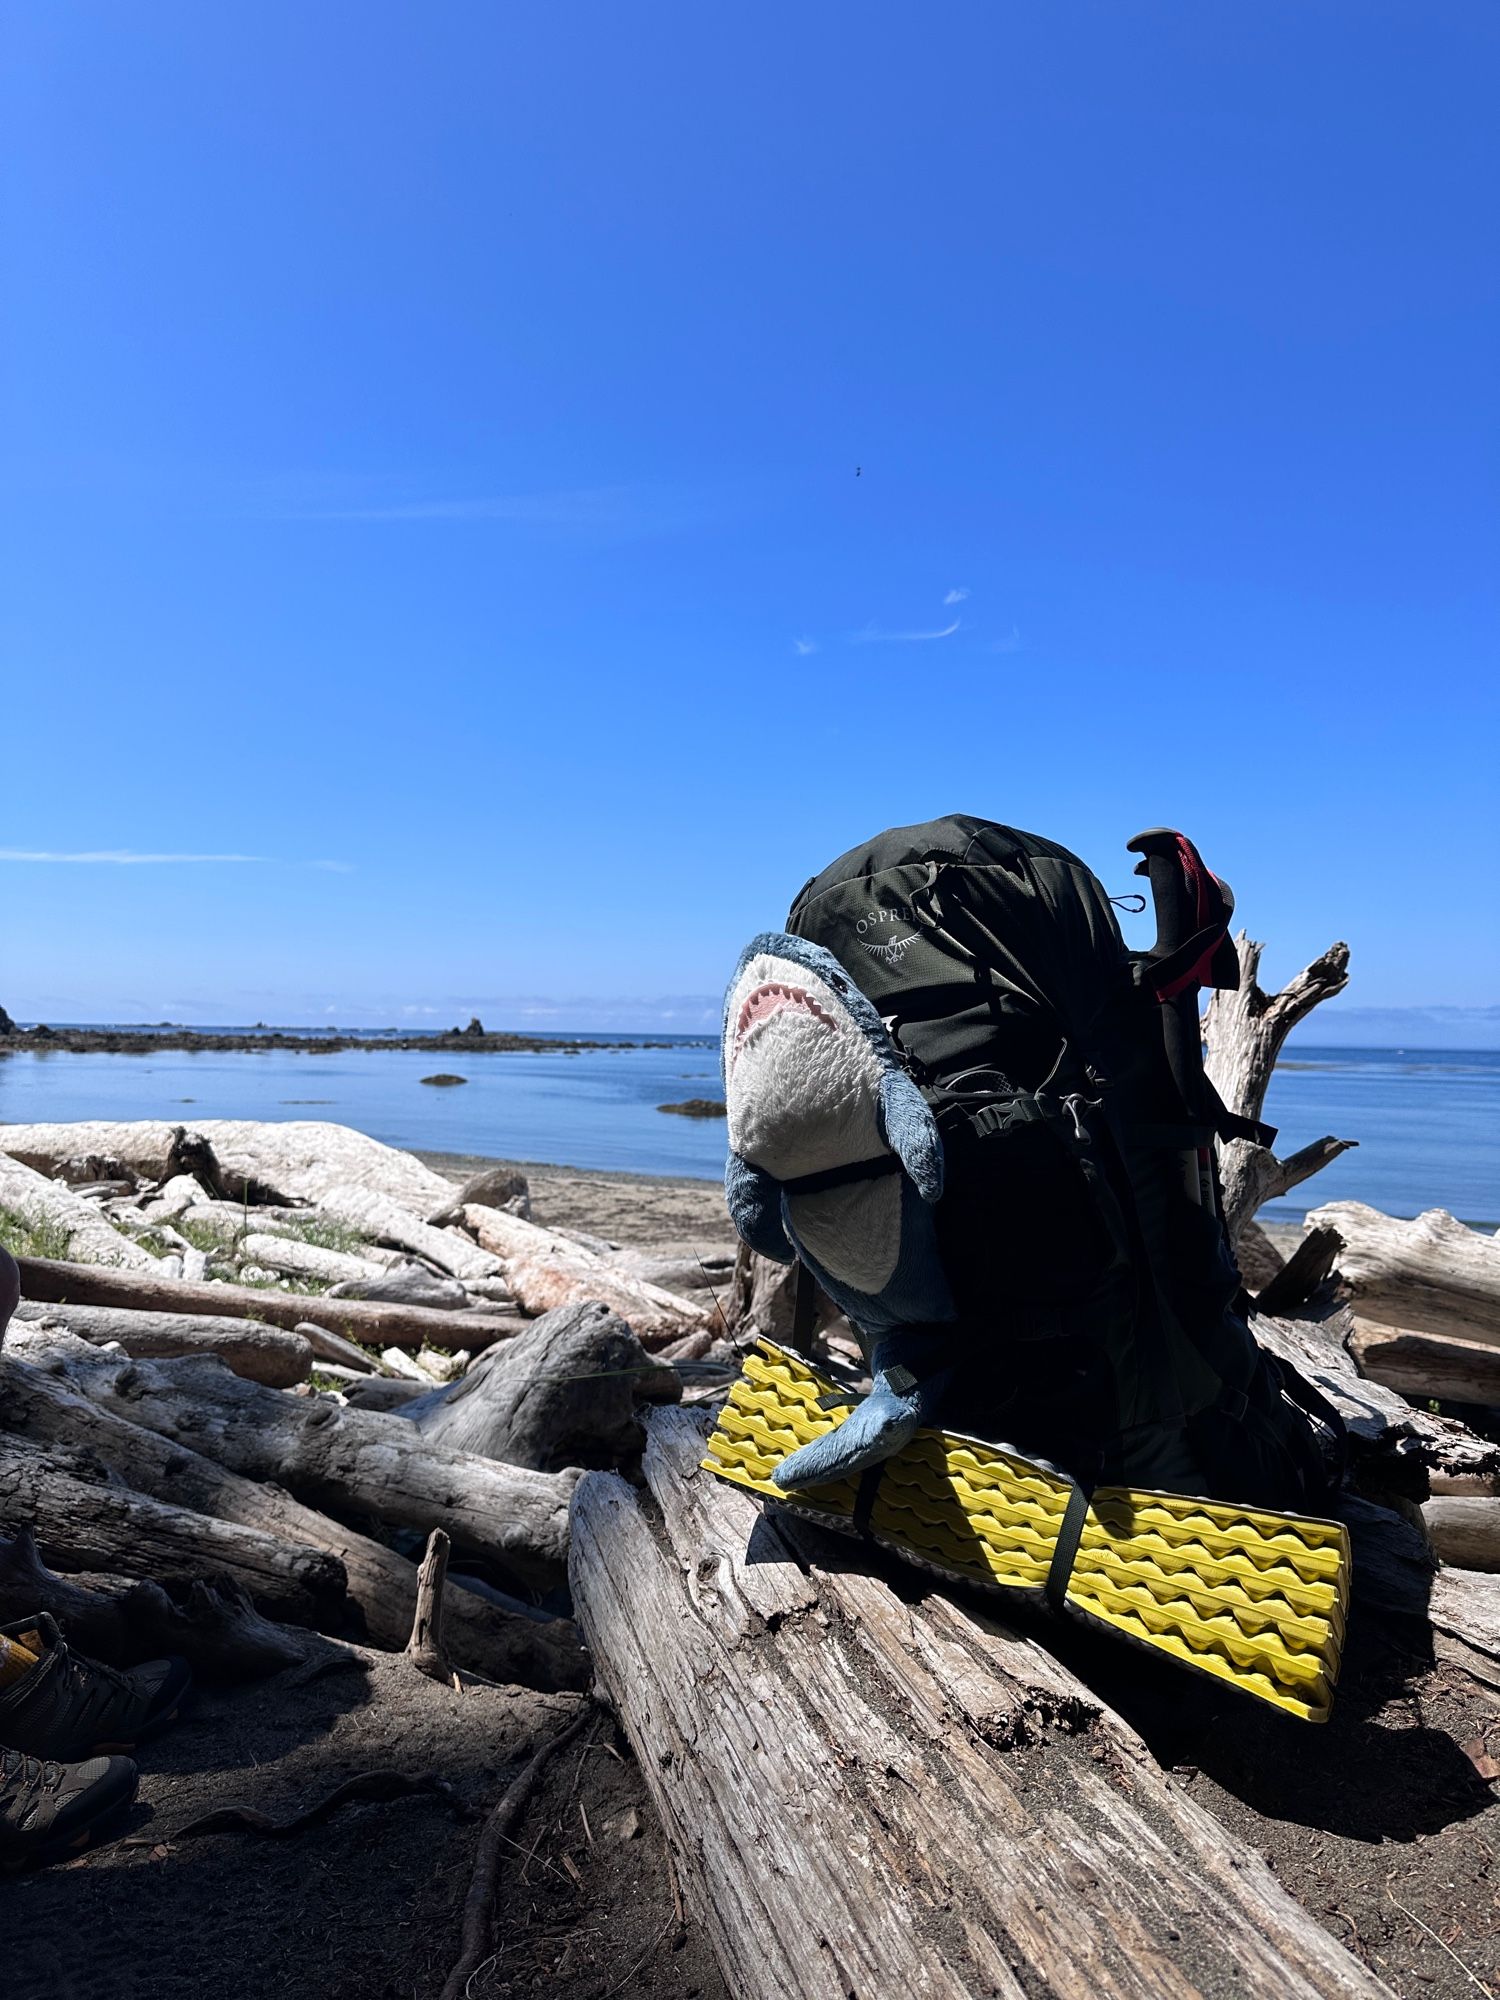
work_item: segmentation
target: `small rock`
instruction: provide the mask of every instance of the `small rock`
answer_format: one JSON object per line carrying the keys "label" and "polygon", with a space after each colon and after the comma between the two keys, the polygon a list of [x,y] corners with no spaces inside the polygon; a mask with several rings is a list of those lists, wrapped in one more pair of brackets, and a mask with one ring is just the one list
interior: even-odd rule
{"label": "small rock", "polygon": [[608,1822],[608,1830],[622,1843],[639,1838],[643,1831],[642,1821],[638,1811],[633,1805]]}
{"label": "small rock", "polygon": [[419,1080],[423,1085],[438,1087],[449,1087],[467,1084],[468,1078],[452,1073],[437,1073],[432,1075],[424,1077]]}
{"label": "small rock", "polygon": [[277,1273],[257,1264],[249,1263],[240,1268],[238,1275],[239,1283],[246,1284],[279,1283],[279,1277]]}
{"label": "small rock", "polygon": [[727,1106],[724,1101],[695,1098],[676,1103],[661,1104],[657,1108],[660,1112],[701,1119],[727,1117]]}

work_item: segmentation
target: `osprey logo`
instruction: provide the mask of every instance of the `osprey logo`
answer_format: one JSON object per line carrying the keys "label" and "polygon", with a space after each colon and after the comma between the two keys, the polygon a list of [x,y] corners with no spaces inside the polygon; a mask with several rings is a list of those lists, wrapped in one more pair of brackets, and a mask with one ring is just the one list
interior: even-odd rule
{"label": "osprey logo", "polygon": [[893,970],[899,969],[909,948],[917,941],[916,933],[895,937],[879,942],[860,941],[863,948]]}
{"label": "osprey logo", "polygon": [[918,941],[915,930],[902,935],[887,928],[913,922],[909,909],[903,905],[891,909],[872,905],[855,925],[857,939],[863,949],[893,971],[899,969],[908,951]]}

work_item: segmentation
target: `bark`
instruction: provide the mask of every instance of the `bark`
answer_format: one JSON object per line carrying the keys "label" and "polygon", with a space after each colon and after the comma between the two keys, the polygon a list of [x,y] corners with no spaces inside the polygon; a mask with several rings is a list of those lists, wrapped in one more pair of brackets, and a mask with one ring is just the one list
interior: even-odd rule
{"label": "bark", "polygon": [[0,1462],[0,1527],[11,1533],[22,1527],[33,1528],[43,1560],[60,1571],[95,1571],[156,1580],[184,1577],[211,1581],[225,1574],[241,1585],[259,1608],[294,1622],[312,1624],[338,1616],[347,1583],[342,1564],[326,1552],[150,1499],[101,1475],[99,1463],[87,1454],[54,1446],[45,1450],[11,1434]]}
{"label": "bark", "polygon": [[[1217,990],[1211,994],[1204,1021],[1207,1075],[1230,1111],[1258,1120],[1278,1055],[1289,1032],[1324,1000],[1341,992],[1347,983],[1348,946],[1338,942],[1295,977],[1278,994],[1267,996],[1256,978],[1263,947],[1241,931],[1235,939],[1241,974],[1238,990]],[[1329,1136],[1283,1159],[1248,1141],[1234,1139],[1219,1147],[1225,1221],[1232,1245],[1237,1243],[1240,1230],[1264,1202],[1288,1192],[1356,1142]]]}
{"label": "bark", "polygon": [[[206,1140],[236,1201],[247,1180],[284,1199],[315,1204],[329,1188],[351,1184],[383,1194],[422,1216],[453,1200],[453,1186],[410,1154],[382,1144],[350,1128],[326,1121],[264,1121],[204,1120],[192,1132]],[[90,1121],[81,1123],[12,1125],[4,1129],[5,1151],[48,1173],[61,1160],[93,1153],[116,1159],[137,1175],[165,1181],[183,1162],[178,1139],[184,1128],[162,1121]]]}
{"label": "bark", "polygon": [[487,1279],[500,1275],[500,1261],[457,1230],[433,1228],[393,1199],[368,1188],[341,1184],[326,1191],[319,1199],[319,1211],[330,1215],[372,1240],[414,1253],[457,1279]]}
{"label": "bark", "polygon": [[1406,1396],[1500,1407],[1500,1346],[1394,1328],[1356,1318],[1349,1348],[1364,1375]]}
{"label": "bark", "polygon": [[41,1563],[30,1528],[0,1539],[0,1624],[47,1612],[58,1620],[71,1644],[81,1653],[122,1669],[167,1655],[182,1656],[202,1680],[231,1682],[259,1679],[292,1668],[328,1650],[325,1641],[298,1628],[272,1623],[257,1611],[246,1592],[226,1579],[169,1586],[143,1581],[128,1583],[114,1577],[57,1576]]}
{"label": "bark", "polygon": [[[349,1601],[362,1620],[365,1635],[377,1646],[397,1650],[406,1644],[417,1590],[417,1567],[391,1549],[298,1502],[280,1488],[243,1477],[85,1397],[68,1368],[79,1352],[65,1343],[57,1343],[47,1364],[31,1366],[8,1352],[0,1361],[0,1405],[9,1428],[48,1449],[84,1450],[142,1494],[328,1553],[344,1565]],[[449,1592],[445,1637],[454,1664],[494,1680],[551,1690],[586,1686],[586,1659],[570,1620],[539,1621],[465,1592]]]}
{"label": "bark", "polygon": [[556,1233],[501,1210],[470,1204],[464,1208],[464,1220],[482,1246],[502,1261],[505,1279],[527,1312],[538,1315],[562,1306],[598,1301],[627,1320],[640,1342],[650,1349],[707,1326],[712,1314],[702,1302],[685,1298],[616,1270],[607,1258],[585,1249]]}
{"label": "bark", "polygon": [[403,1417],[343,1408],[328,1398],[290,1396],[252,1384],[207,1361],[135,1362],[102,1350],[66,1345],[42,1331],[25,1330],[11,1336],[17,1354],[32,1361],[62,1358],[70,1383],[89,1400],[254,1480],[274,1482],[314,1507],[366,1513],[396,1526],[448,1530],[456,1548],[494,1561],[529,1584],[547,1588],[558,1580],[565,1561],[568,1501],[577,1477],[535,1472],[427,1442]]}
{"label": "bark", "polygon": [[6,1153],[0,1153],[0,1209],[7,1209],[32,1227],[45,1226],[66,1233],[68,1255],[90,1265],[110,1265],[129,1270],[148,1271],[157,1262],[150,1252],[112,1227],[94,1204]]}
{"label": "bark", "polygon": [[1337,1266],[1362,1317],[1389,1325],[1500,1346],[1500,1240],[1464,1226],[1442,1209],[1429,1210],[1413,1220],[1396,1219],[1360,1203],[1337,1201],[1309,1214],[1306,1227],[1332,1226],[1343,1241]]}
{"label": "bark", "polygon": [[644,1404],[679,1400],[681,1389],[676,1371],[648,1357],[628,1325],[604,1306],[592,1303],[562,1307],[534,1322],[526,1333],[479,1358],[459,1381],[404,1405],[401,1414],[413,1422],[425,1439],[547,1472],[570,1466],[613,1466],[639,1454],[644,1439],[639,1417]]}
{"label": "bark", "polygon": [[[908,1602],[817,1529],[778,1515],[699,1470],[705,1428],[689,1412],[657,1411],[651,1418],[645,1471],[659,1515],[616,1474],[589,1474],[575,1501],[572,1589],[599,1672],[631,1739],[692,1901],[741,2000],[846,2000],[851,1993],[965,2000],[980,1992],[1012,2000],[1185,2000],[1232,1990],[1247,2000],[1389,2000],[1389,1991],[1291,1898],[1262,1859],[1160,1770],[1135,1732],[1042,1649],[930,1589]],[[1045,1786],[1017,1749],[1048,1741]]]}
{"label": "bark", "polygon": [[49,1303],[71,1302],[173,1313],[243,1317],[294,1330],[314,1310],[321,1326],[366,1346],[394,1345],[414,1351],[424,1346],[476,1352],[522,1331],[529,1322],[520,1316],[473,1312],[453,1313],[392,1304],[287,1294],[275,1290],[216,1283],[194,1284],[157,1278],[151,1271],[103,1270],[75,1263],[19,1257],[24,1297]]}
{"label": "bark", "polygon": [[304,1335],[246,1320],[73,1305],[43,1305],[23,1301],[14,1323],[59,1326],[96,1345],[115,1343],[128,1355],[147,1359],[210,1354],[223,1361],[234,1373],[272,1388],[285,1388],[307,1379],[313,1360],[313,1347]]}

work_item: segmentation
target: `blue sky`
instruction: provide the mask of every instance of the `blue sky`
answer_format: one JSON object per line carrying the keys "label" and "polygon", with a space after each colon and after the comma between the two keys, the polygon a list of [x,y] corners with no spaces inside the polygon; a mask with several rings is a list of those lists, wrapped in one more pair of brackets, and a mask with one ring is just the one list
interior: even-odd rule
{"label": "blue sky", "polygon": [[1496,858],[1497,15],[1483,4],[1051,5],[617,5],[69,4],[9,6],[4,40],[3,721],[0,998],[20,1018],[519,1019],[527,995],[575,1025],[717,990],[739,945],[830,857],[879,827],[962,808],[1061,838],[1125,890],[1125,839],[1147,823],[1182,824],[1230,881],[1277,977],[1341,935],[1355,953],[1348,1011],[1500,1002]]}

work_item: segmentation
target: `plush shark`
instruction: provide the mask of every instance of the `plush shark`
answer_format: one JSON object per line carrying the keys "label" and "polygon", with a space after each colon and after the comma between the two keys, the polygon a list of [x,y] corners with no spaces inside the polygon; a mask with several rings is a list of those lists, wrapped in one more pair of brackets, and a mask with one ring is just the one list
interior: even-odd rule
{"label": "plush shark", "polygon": [[799,1257],[859,1332],[873,1375],[873,1391],[837,1429],[788,1457],[773,1476],[785,1488],[807,1486],[859,1473],[900,1449],[919,1426],[932,1421],[950,1379],[955,1309],[939,1255],[932,1210],[943,1192],[943,1149],[932,1115],[873,1006],[828,950],[785,933],[763,933],[745,947],[725,999],[722,1070],[731,1150],[726,1171],[726,1201],[738,1234],[753,1249],[784,1264]]}

